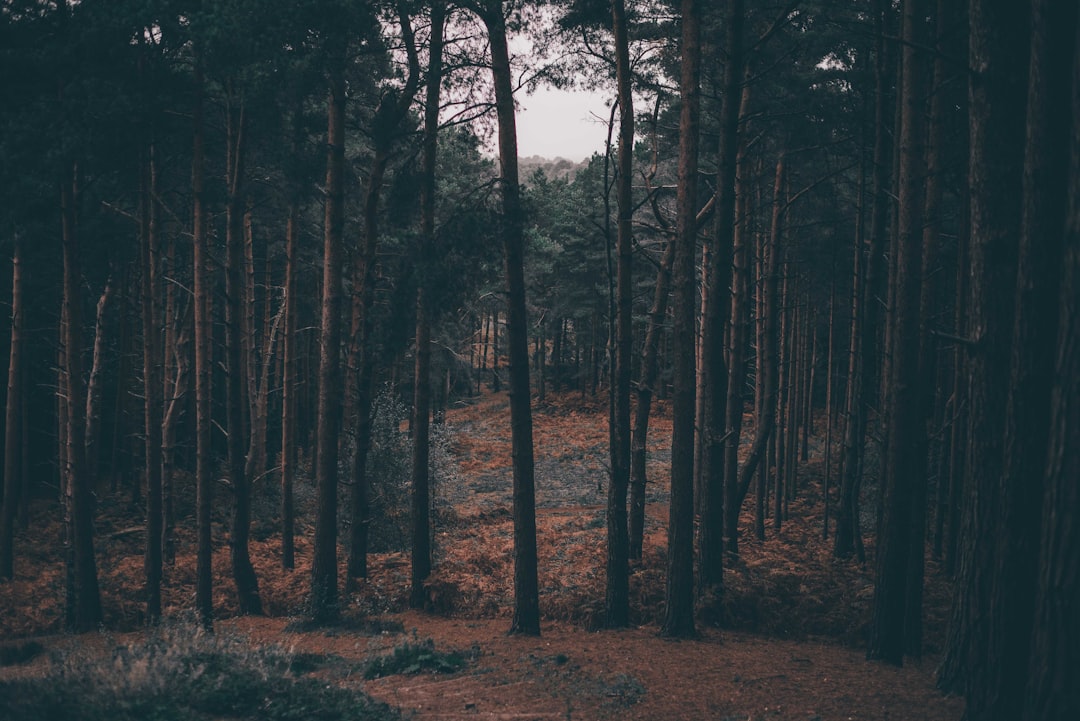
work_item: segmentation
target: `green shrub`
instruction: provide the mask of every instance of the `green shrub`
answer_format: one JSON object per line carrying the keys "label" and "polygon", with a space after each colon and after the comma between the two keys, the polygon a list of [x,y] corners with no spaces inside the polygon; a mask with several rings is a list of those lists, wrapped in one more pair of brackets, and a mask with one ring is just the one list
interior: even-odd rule
{"label": "green shrub", "polygon": [[401,718],[396,711],[360,693],[299,676],[292,670],[294,666],[311,667],[310,658],[298,657],[282,647],[253,647],[243,637],[209,634],[194,625],[172,625],[155,632],[141,644],[116,647],[111,654],[76,652],[54,657],[48,670],[41,677],[0,683],[0,717],[12,721],[28,721],[40,719],[69,719],[81,721],[189,721],[224,718],[276,721],[296,721],[312,718],[340,721],[363,721]]}
{"label": "green shrub", "polygon": [[364,675],[367,680],[398,674],[414,674],[423,672],[444,673],[452,673],[462,669],[468,662],[464,655],[456,651],[446,652],[437,651],[431,638],[420,642],[406,642],[394,648],[391,653],[376,658],[369,663]]}

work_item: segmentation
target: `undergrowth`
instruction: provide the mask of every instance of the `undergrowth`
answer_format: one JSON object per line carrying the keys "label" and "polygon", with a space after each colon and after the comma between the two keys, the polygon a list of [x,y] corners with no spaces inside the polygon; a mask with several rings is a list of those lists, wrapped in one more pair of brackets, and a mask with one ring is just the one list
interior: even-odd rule
{"label": "undergrowth", "polygon": [[241,636],[209,634],[196,625],[172,624],[156,631],[137,645],[115,647],[109,660],[85,651],[54,655],[47,670],[41,676],[0,683],[0,717],[12,721],[35,721],[39,719],[77,719],[81,721],[183,721],[225,718],[273,721],[296,721],[313,718],[329,721],[362,721],[400,718],[397,712],[357,691],[330,686],[300,674],[319,665],[315,658],[300,658],[281,646],[258,647]]}
{"label": "undergrowth", "polygon": [[364,674],[365,678],[370,680],[385,676],[400,674],[413,674],[425,672],[440,673],[453,673],[465,667],[467,660],[465,655],[456,651],[443,652],[436,650],[431,639],[420,641],[407,641],[395,647],[391,653],[373,659],[368,665]]}

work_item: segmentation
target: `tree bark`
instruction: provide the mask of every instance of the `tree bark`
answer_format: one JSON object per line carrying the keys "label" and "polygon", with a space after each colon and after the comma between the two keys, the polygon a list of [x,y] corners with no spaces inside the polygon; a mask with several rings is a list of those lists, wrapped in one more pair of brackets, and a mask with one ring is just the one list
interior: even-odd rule
{"label": "tree bark", "polygon": [[212,508],[211,387],[211,347],[212,319],[210,313],[210,297],[213,291],[210,270],[211,261],[207,237],[204,180],[205,151],[204,147],[203,82],[201,59],[195,56],[195,105],[193,115],[192,193],[193,199],[193,274],[195,346],[196,404],[196,458],[197,570],[196,606],[201,624],[209,630],[213,626],[211,512]]}
{"label": "tree bark", "polygon": [[689,637],[696,633],[693,605],[693,556],[695,376],[696,372],[694,315],[696,294],[694,268],[697,222],[697,182],[699,150],[701,40],[700,7],[696,0],[682,0],[682,51],[680,75],[680,96],[682,101],[679,130],[679,148],[676,245],[672,273],[674,288],[673,313],[673,427],[665,615],[660,634],[670,637]]}
{"label": "tree bark", "polygon": [[24,354],[24,342],[23,333],[25,324],[23,257],[23,241],[17,230],[13,237],[11,326],[5,421],[4,470],[2,505],[0,509],[0,578],[14,579],[14,527],[22,492],[22,456],[26,453],[21,425],[22,417],[22,370]]}
{"label": "tree bark", "polygon": [[732,436],[725,437],[730,417],[728,406],[732,369],[729,365],[730,351],[724,347],[732,312],[732,264],[735,244],[736,182],[740,94],[739,87],[743,75],[742,46],[743,9],[741,0],[728,0],[724,7],[725,45],[727,54],[721,88],[718,171],[716,193],[717,209],[707,283],[705,289],[708,299],[702,321],[701,374],[705,388],[699,389],[705,409],[701,440],[703,471],[699,544],[699,582],[702,591],[712,596],[708,601],[715,605],[720,599],[723,587],[723,553],[729,529],[725,528],[724,500],[733,501],[733,493],[727,492],[725,452]]}
{"label": "tree bark", "polygon": [[1002,515],[1000,488],[1010,373],[1010,348],[1014,326],[1018,245],[1020,233],[1026,93],[1028,81],[1029,35],[1015,30],[1029,25],[1027,4],[1003,5],[985,0],[969,0],[970,255],[969,335],[975,343],[969,350],[969,435],[965,482],[967,494],[959,574],[945,656],[938,677],[939,687],[948,690],[970,689],[968,712],[975,720],[989,714],[996,689],[990,688],[1001,660],[990,657],[990,619],[994,610],[991,601],[996,562],[993,556],[983,551],[997,547]]}
{"label": "tree bark", "polygon": [[528,355],[527,320],[523,266],[524,244],[523,213],[518,175],[517,140],[512,77],[502,0],[487,0],[482,18],[487,28],[490,44],[498,128],[503,214],[502,223],[508,296],[507,303],[508,318],[511,422],[513,470],[514,561],[515,609],[509,632],[530,635],[540,634],[537,565],[534,470]]}
{"label": "tree bark", "polygon": [[875,9],[875,24],[878,29],[875,65],[875,94],[872,190],[873,195],[868,244],[856,249],[856,253],[864,253],[864,277],[859,281],[858,302],[852,320],[852,334],[859,344],[850,359],[848,390],[845,402],[848,416],[843,441],[842,471],[836,517],[833,553],[837,558],[847,558],[854,554],[862,561],[862,543],[859,498],[868,413],[868,399],[872,398],[877,368],[878,340],[881,312],[878,297],[883,272],[885,237],[890,199],[888,181],[891,150],[889,82],[894,73],[894,57],[883,36],[890,28],[892,10],[880,0]]}
{"label": "tree bark", "polygon": [[[1000,503],[990,603],[989,673],[969,686],[968,703],[972,710],[994,720],[1015,719],[1023,715],[1026,690],[1043,676],[1042,659],[1030,654],[1035,627],[1036,587],[1055,594],[1059,582],[1040,583],[1039,554],[1045,527],[1054,528],[1056,514],[1074,512],[1075,506],[1043,507],[1045,480],[1054,479],[1054,464],[1060,469],[1068,463],[1059,447],[1063,437],[1057,428],[1068,425],[1068,404],[1076,405],[1075,380],[1070,394],[1068,382],[1054,372],[1075,370],[1075,345],[1080,335],[1058,335],[1076,321],[1067,317],[1076,308],[1075,283],[1071,294],[1059,295],[1070,187],[1075,192],[1077,167],[1063,148],[1075,153],[1077,120],[1061,110],[1061,99],[1078,92],[1072,85],[1078,11],[1075,4],[1037,0],[1032,3],[1032,28],[1027,101],[1025,158],[1022,173],[1023,202],[1016,286],[1009,392],[1005,416],[1003,467],[997,485]],[[1075,594],[1075,568],[1054,567],[1058,559],[1050,558],[1050,573],[1073,574],[1072,588]],[[1058,427],[1051,425],[1054,395],[1058,405]],[[1065,326],[1058,322],[1064,308]]]}
{"label": "tree bark", "polygon": [[436,174],[443,44],[446,10],[445,3],[436,1],[432,6],[424,122],[423,155],[423,172],[421,180],[421,225],[419,243],[420,276],[417,289],[416,308],[412,475],[412,550],[410,607],[423,608],[426,598],[424,582],[431,572],[431,536],[429,458],[431,393],[431,313],[429,264],[435,257]]}
{"label": "tree bark", "polygon": [[79,241],[76,214],[77,193],[75,164],[71,162],[61,183],[63,292],[63,332],[62,336],[67,415],[63,436],[66,442],[65,469],[71,506],[74,608],[72,631],[85,632],[95,629],[102,620],[102,613],[93,538],[93,487],[85,463],[85,417],[81,411],[85,406],[85,388],[82,374],[81,303],[81,270]]}
{"label": "tree bark", "polygon": [[317,496],[317,513],[312,570],[311,616],[315,622],[328,622],[338,617],[337,517],[338,451],[342,416],[340,371],[342,268],[344,211],[345,72],[347,41],[336,36],[331,40],[329,73],[326,190],[319,364],[318,379],[316,492]]}
{"label": "tree bark", "polygon": [[292,569],[295,565],[295,549],[294,532],[295,526],[294,481],[297,465],[297,444],[296,431],[299,396],[298,392],[297,334],[297,260],[299,201],[294,193],[290,199],[286,224],[286,258],[284,286],[285,322],[283,341],[281,466],[280,470],[282,531],[281,549],[283,569]]}
{"label": "tree bark", "polygon": [[233,576],[237,591],[240,611],[245,614],[261,614],[258,584],[249,552],[251,501],[250,479],[245,470],[245,425],[243,421],[249,371],[246,355],[244,307],[246,294],[244,254],[244,217],[242,192],[246,138],[245,104],[229,92],[227,118],[226,183],[227,188],[226,211],[226,364],[227,460],[234,499],[230,546]]}
{"label": "tree bark", "polygon": [[[886,390],[889,420],[884,485],[884,519],[878,543],[874,602],[867,657],[901,665],[905,649],[905,627],[909,564],[919,564],[918,583],[922,583],[922,527],[916,521],[924,516],[914,506],[925,499],[926,442],[919,381],[920,363],[920,314],[923,219],[925,204],[926,159],[923,115],[924,96],[919,27],[926,12],[920,0],[905,0],[902,36],[904,40],[902,64],[899,187],[899,235],[895,244],[897,251],[890,369]],[[909,647],[921,646],[921,632],[917,643],[908,640]],[[913,544],[912,533],[919,532],[919,542]],[[921,593],[914,599],[921,603]]]}
{"label": "tree bark", "polygon": [[[1045,483],[1033,622],[1023,717],[1024,721],[1061,721],[1080,717],[1080,668],[1075,661],[1080,633],[1080,530],[1074,509],[1080,508],[1080,409],[1080,249],[1080,181],[1075,170],[1080,164],[1080,23],[1075,7],[1067,8],[1067,3],[1035,2],[1036,31],[1034,46],[1057,47],[1041,59],[1034,59],[1032,71],[1047,70],[1053,78],[1059,78],[1061,40],[1072,42],[1071,141],[1067,167],[1074,169],[1067,181],[1060,289],[1058,304],[1059,321],[1050,397]],[[1032,138],[1037,126],[1029,109],[1029,164],[1040,155],[1039,150],[1062,155],[1057,133]],[[1063,97],[1052,93],[1057,86],[1052,81],[1045,86],[1046,93],[1033,103],[1036,117],[1048,111],[1048,99]],[[1028,182],[1057,175],[1063,160],[1051,159],[1048,175],[1029,165]],[[1052,219],[1048,216],[1027,217],[1032,223],[1026,237],[1035,242],[1033,231]],[[1058,189],[1044,186],[1055,202],[1060,200]],[[1072,33],[1065,18],[1072,13]],[[1043,115],[1041,121],[1059,123]],[[1029,201],[1028,210],[1037,210]],[[1030,438],[1037,441],[1037,431]]]}
{"label": "tree bark", "polygon": [[641,375],[636,387],[637,402],[634,413],[631,447],[631,464],[629,528],[629,558],[641,561],[645,521],[647,477],[647,440],[652,402],[659,374],[659,350],[670,290],[671,269],[676,244],[669,242],[665,248],[657,274],[647,328],[642,350]]}
{"label": "tree bark", "polygon": [[632,322],[633,306],[632,267],[633,249],[632,245],[634,116],[627,21],[624,0],[612,0],[612,26],[614,31],[619,111],[619,141],[616,180],[616,193],[618,210],[617,237],[615,348],[611,392],[612,405],[611,480],[608,488],[607,509],[607,563],[605,603],[605,624],[610,628],[624,628],[629,622],[629,546],[627,506],[627,496],[630,479],[631,442],[630,387],[632,355]]}
{"label": "tree bark", "polygon": [[162,447],[160,441],[162,425],[162,389],[159,340],[159,321],[157,312],[158,282],[158,233],[155,194],[154,148],[150,144],[145,150],[140,165],[141,184],[139,215],[140,225],[142,330],[143,340],[143,371],[145,470],[147,489],[146,524],[147,528],[144,567],[146,578],[146,608],[148,621],[155,625],[161,618],[161,588],[163,568],[163,525]]}

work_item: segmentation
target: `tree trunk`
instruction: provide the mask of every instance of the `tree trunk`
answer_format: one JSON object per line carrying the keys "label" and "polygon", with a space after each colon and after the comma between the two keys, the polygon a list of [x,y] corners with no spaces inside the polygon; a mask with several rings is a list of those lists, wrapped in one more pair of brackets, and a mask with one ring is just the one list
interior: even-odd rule
{"label": "tree trunk", "polygon": [[376,107],[373,131],[374,155],[365,191],[363,211],[363,241],[353,264],[352,337],[348,357],[349,389],[345,394],[351,406],[346,417],[356,420],[352,462],[353,484],[350,500],[350,527],[349,550],[345,588],[351,592],[355,587],[355,579],[367,576],[368,481],[366,464],[370,441],[372,392],[375,358],[372,341],[375,327],[375,288],[377,281],[377,250],[380,237],[379,204],[391,151],[398,129],[408,110],[419,86],[420,68],[411,22],[403,4],[398,3],[398,16],[409,64],[409,75],[400,93],[386,93]]}
{"label": "tree trunk", "polygon": [[423,174],[421,178],[421,225],[419,243],[420,275],[417,288],[416,309],[412,477],[412,550],[410,607],[422,608],[425,603],[424,583],[431,571],[431,540],[429,457],[431,389],[431,314],[429,275],[426,265],[435,255],[436,176],[443,42],[446,12],[445,3],[436,1],[431,9],[431,32],[425,106],[423,147]]}
{"label": "tree trunk", "polygon": [[251,501],[250,479],[245,472],[245,425],[243,421],[248,371],[245,354],[244,309],[245,288],[244,271],[244,215],[241,194],[244,172],[246,118],[243,102],[230,94],[227,116],[226,211],[226,365],[227,459],[234,500],[230,544],[232,568],[241,614],[262,614],[257,581],[249,552]]}
{"label": "tree trunk", "polygon": [[[290,197],[286,227],[284,296],[285,310],[285,324],[283,340],[281,470],[280,469],[282,532],[281,548],[283,569],[292,569],[295,565],[295,552],[294,531],[295,527],[294,482],[297,465],[297,440],[296,433],[298,404],[299,400],[297,350],[297,260],[299,201],[295,193]],[[299,124],[299,119],[294,119],[294,123]]]}
{"label": "tree trunk", "polygon": [[781,152],[776,165],[771,225],[768,242],[761,242],[764,257],[761,262],[761,317],[757,345],[757,372],[761,380],[760,402],[755,413],[755,438],[744,465],[740,471],[736,507],[741,507],[755,473],[764,458],[765,462],[760,471],[758,490],[758,538],[763,541],[764,535],[765,498],[767,490],[769,440],[775,437],[779,369],[778,364],[778,286],[780,241],[784,203],[785,169],[784,156]]}
{"label": "tree trunk", "polygon": [[503,212],[502,225],[508,298],[507,302],[509,341],[511,423],[513,472],[514,560],[515,609],[510,632],[531,635],[540,634],[535,508],[534,467],[528,359],[527,317],[525,300],[523,216],[518,175],[518,160],[512,77],[502,0],[488,0],[483,17],[489,36],[498,128]]}
{"label": "tree trunk", "polygon": [[659,374],[659,349],[670,289],[671,268],[676,244],[669,242],[665,248],[657,274],[654,290],[654,296],[642,350],[641,375],[636,387],[637,403],[635,408],[631,447],[631,466],[629,532],[629,558],[641,561],[645,521],[647,474],[647,439],[653,395]]}
{"label": "tree trunk", "polygon": [[991,601],[997,559],[986,550],[996,548],[1003,530],[1000,488],[1010,373],[1010,346],[1013,332],[1018,244],[1021,228],[1024,123],[1028,79],[1029,35],[1015,30],[1029,25],[1028,5],[969,0],[970,253],[969,335],[974,342],[969,357],[969,435],[965,482],[969,499],[966,505],[959,574],[945,656],[938,677],[939,686],[947,690],[969,689],[968,712],[973,719],[990,718],[997,689],[991,688],[1003,659],[991,657],[989,620],[996,609]]}
{"label": "tree trunk", "polygon": [[95,629],[102,620],[102,613],[93,538],[93,486],[85,464],[85,417],[81,411],[85,406],[85,392],[81,358],[82,353],[80,300],[81,272],[79,243],[75,206],[77,202],[76,169],[73,162],[68,168],[67,177],[61,179],[62,242],[64,331],[61,338],[64,351],[64,376],[68,411],[64,430],[66,475],[71,502],[74,608],[72,631],[83,632]]}
{"label": "tree trunk", "polygon": [[108,338],[107,327],[109,308],[115,288],[111,272],[96,305],[94,339],[91,360],[91,368],[87,385],[85,417],[86,417],[86,473],[95,487],[99,478],[99,453],[101,431],[102,375],[106,364],[105,355]]}
{"label": "tree trunk", "polygon": [[[923,219],[925,201],[926,161],[923,117],[924,93],[919,27],[926,11],[919,0],[905,0],[904,8],[900,138],[899,195],[899,235],[895,244],[897,250],[893,316],[888,384],[886,388],[889,420],[884,485],[884,518],[878,543],[875,591],[867,657],[901,665],[906,647],[921,647],[921,625],[917,639],[904,643],[909,564],[918,563],[917,582],[922,585],[922,526],[915,522],[924,516],[914,506],[925,498],[926,442],[919,383],[920,361],[920,313]],[[913,543],[912,533],[919,533],[918,543]],[[921,592],[914,597],[921,605]],[[917,619],[921,609],[912,610]]]}
{"label": "tree trunk", "polygon": [[[1070,326],[1075,331],[1076,285],[1071,286],[1072,294],[1058,294],[1064,257],[1064,233],[1069,205],[1077,203],[1068,193],[1077,190],[1076,169],[1064,149],[1079,143],[1074,134],[1080,123],[1061,110],[1061,98],[1080,92],[1071,86],[1078,17],[1076,4],[1037,0],[1033,2],[1030,65],[1027,87],[1026,146],[1022,173],[1023,203],[1017,272],[1009,392],[1005,416],[1003,467],[996,481],[1001,513],[996,520],[996,550],[976,549],[977,554],[989,551],[994,565],[989,615],[988,673],[971,680],[966,700],[974,718],[1013,719],[1022,717],[1029,681],[1045,680],[1042,657],[1029,657],[1036,628],[1036,587],[1054,593],[1069,582],[1040,580],[1038,556],[1044,535],[1043,526],[1054,529],[1057,514],[1074,512],[1077,506],[1043,506],[1045,480],[1056,482],[1054,472],[1068,463],[1059,444],[1067,437],[1056,428],[1069,427],[1068,406],[1077,407],[1076,383],[1054,373],[1075,371],[1075,345],[1080,335],[1067,335]],[[1047,559],[1050,574],[1072,575],[1075,594],[1076,567],[1056,566],[1057,558]],[[1063,620],[1051,633],[1062,633],[1070,622]],[[1055,410],[1060,426],[1050,425]],[[1059,318],[1064,307],[1066,319],[1059,327]],[[1051,489],[1050,498],[1063,489]]]}
{"label": "tree trunk", "polygon": [[337,517],[338,451],[342,416],[340,367],[342,271],[344,208],[345,85],[344,68],[346,62],[347,42],[336,35],[331,41],[330,58],[330,84],[327,107],[328,116],[326,189],[320,345],[318,380],[316,493],[317,497],[317,513],[312,570],[311,617],[317,622],[328,622],[338,617]]}
{"label": "tree trunk", "polygon": [[694,263],[697,222],[697,182],[699,149],[701,41],[700,8],[696,0],[682,0],[682,53],[680,75],[680,93],[681,101],[679,143],[676,246],[672,274],[674,288],[673,311],[673,432],[671,452],[671,494],[669,508],[666,608],[660,633],[669,637],[688,637],[696,634],[693,607],[693,517],[695,378],[695,336],[694,321],[696,290],[694,279]]}
{"label": "tree trunk", "polygon": [[618,209],[617,240],[615,348],[611,390],[612,407],[611,474],[607,502],[607,552],[605,610],[605,624],[610,628],[625,627],[629,622],[629,550],[627,496],[630,479],[631,442],[630,389],[632,354],[632,264],[633,166],[634,120],[627,20],[624,0],[612,0],[612,25],[615,39],[616,69],[620,118],[616,192]]}
{"label": "tree trunk", "polygon": [[743,400],[743,389],[745,381],[745,357],[749,319],[750,275],[746,202],[740,204],[742,210],[735,224],[733,255],[732,299],[730,318],[731,330],[728,353],[730,374],[727,391],[725,428],[727,435],[724,452],[725,506],[724,539],[727,552],[738,554],[739,529],[738,525],[741,507],[746,494],[740,493],[738,458],[741,437],[744,405]]}
{"label": "tree trunk", "polygon": [[725,485],[725,451],[726,447],[725,432],[732,428],[727,425],[730,415],[727,406],[732,369],[728,364],[730,353],[725,347],[732,310],[732,264],[735,242],[736,180],[740,94],[739,85],[743,75],[742,44],[743,9],[741,0],[727,0],[724,11],[726,59],[721,90],[718,171],[716,192],[717,212],[704,292],[708,299],[702,318],[701,367],[697,370],[703,385],[698,390],[704,409],[703,424],[700,430],[702,451],[699,546],[699,581],[702,592],[709,594],[708,604],[718,604],[723,586],[723,553],[727,531],[724,526],[724,502],[735,500]]}
{"label": "tree trunk", "polygon": [[163,520],[162,451],[160,436],[162,425],[162,389],[159,342],[159,320],[157,312],[158,282],[158,234],[154,161],[154,148],[149,144],[140,163],[140,199],[139,215],[140,225],[142,330],[143,340],[143,370],[145,469],[147,489],[146,524],[147,528],[144,567],[146,578],[146,608],[148,621],[155,625],[161,618],[161,587],[163,567]]}
{"label": "tree trunk", "polygon": [[859,281],[858,302],[852,320],[852,335],[859,345],[851,356],[847,397],[845,401],[848,415],[844,436],[840,490],[837,508],[833,552],[837,558],[846,558],[856,553],[861,561],[861,528],[858,490],[860,486],[867,426],[868,399],[872,398],[878,358],[878,332],[881,314],[878,296],[883,269],[885,237],[889,206],[888,176],[891,137],[888,120],[891,116],[888,85],[893,74],[893,54],[883,36],[889,29],[892,10],[880,0],[875,9],[875,24],[879,28],[875,65],[875,137],[872,168],[873,202],[871,214],[869,241],[866,248],[858,247],[855,253],[864,253],[864,277]]}
{"label": "tree trunk", "polygon": [[204,167],[205,163],[202,73],[201,61],[198,55],[195,60],[195,104],[193,118],[192,190],[193,202],[193,274],[195,346],[196,402],[196,445],[197,571],[196,605],[201,624],[209,630],[213,626],[212,578],[212,548],[211,525],[213,468],[211,441],[211,355],[212,319],[210,312],[210,298],[212,294],[211,261],[209,250],[204,192]]}
{"label": "tree trunk", "polygon": [[11,327],[5,422],[4,469],[2,506],[0,506],[0,578],[14,579],[14,526],[18,508],[21,502],[22,480],[21,467],[25,449],[21,424],[23,397],[22,371],[24,352],[24,333],[25,311],[24,303],[23,242],[17,230],[13,238]]}
{"label": "tree trunk", "polygon": [[[1047,212],[1061,201],[1060,187],[1067,187],[1063,244],[1058,257],[1062,259],[1054,372],[1044,377],[1052,382],[1047,429],[1049,433],[1037,578],[1026,692],[1022,718],[1026,721],[1062,720],[1080,718],[1080,677],[1075,652],[1080,634],[1080,536],[1075,509],[1080,508],[1080,402],[1080,306],[1080,179],[1074,169],[1080,166],[1080,25],[1075,6],[1067,7],[1068,3],[1035,2],[1036,32],[1034,46],[1045,48],[1033,57],[1033,70],[1045,69],[1053,79],[1045,87],[1046,95],[1030,96],[1028,166],[1027,180],[1032,191],[1036,180],[1056,178],[1066,160],[1072,171],[1065,186],[1042,186],[1049,194]],[[1060,123],[1047,115],[1049,98],[1071,97],[1072,118],[1070,152],[1067,159],[1061,151]],[[1071,93],[1055,94],[1064,61],[1060,41],[1071,39],[1073,56]],[[1027,242],[1037,242],[1036,230],[1052,222],[1053,215],[1028,215]],[[1045,171],[1031,164],[1045,151],[1061,157],[1049,159]],[[1021,287],[1026,294],[1038,287],[1027,284],[1038,277],[1022,274]],[[1048,123],[1055,131],[1036,137],[1040,123]],[[1010,690],[1020,688],[1020,679],[1009,679]],[[1038,209],[1032,195],[1027,206],[1029,213]],[[1033,429],[1028,439],[1038,442],[1038,429]],[[1072,14],[1072,33],[1065,18]],[[1035,254],[1028,259],[1038,264],[1040,256]]]}

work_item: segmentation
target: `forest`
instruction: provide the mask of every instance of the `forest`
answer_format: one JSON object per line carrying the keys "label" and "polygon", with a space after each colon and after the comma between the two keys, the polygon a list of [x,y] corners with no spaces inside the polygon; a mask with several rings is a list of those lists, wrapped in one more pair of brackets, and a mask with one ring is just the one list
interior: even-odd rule
{"label": "forest", "polygon": [[[910,718],[1048,721],[1080,719],[1080,8],[1066,0],[3,0],[0,10],[0,345],[0,468],[0,716],[7,718],[460,718]],[[541,87],[596,90],[608,97],[607,142],[586,160],[519,158],[515,102]],[[114,674],[97,676],[71,659],[96,648]],[[402,680],[421,671],[449,681]]]}

